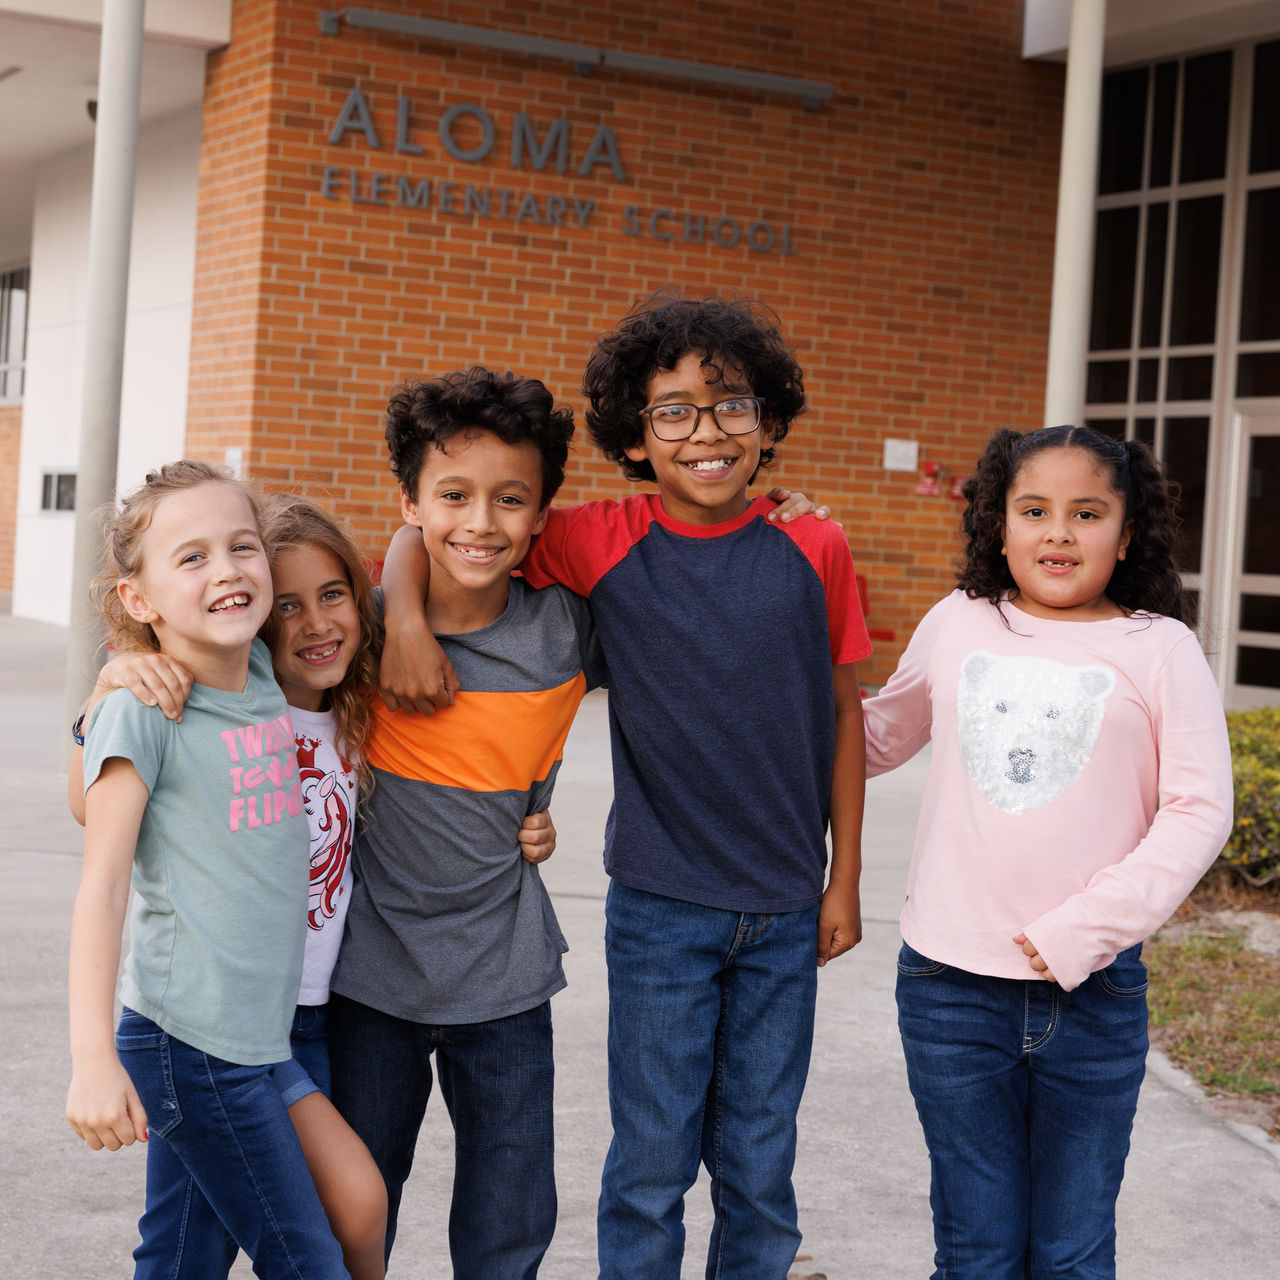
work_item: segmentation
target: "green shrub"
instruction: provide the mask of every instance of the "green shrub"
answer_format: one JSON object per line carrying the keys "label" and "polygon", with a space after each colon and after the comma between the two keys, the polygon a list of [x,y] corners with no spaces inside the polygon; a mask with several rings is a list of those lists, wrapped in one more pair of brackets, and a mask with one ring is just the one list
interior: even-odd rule
{"label": "green shrub", "polygon": [[1227,844],[1216,865],[1224,865],[1254,886],[1264,885],[1280,876],[1280,708],[1264,708],[1252,711],[1227,713],[1227,721],[1232,753],[1235,800],[1234,826]]}

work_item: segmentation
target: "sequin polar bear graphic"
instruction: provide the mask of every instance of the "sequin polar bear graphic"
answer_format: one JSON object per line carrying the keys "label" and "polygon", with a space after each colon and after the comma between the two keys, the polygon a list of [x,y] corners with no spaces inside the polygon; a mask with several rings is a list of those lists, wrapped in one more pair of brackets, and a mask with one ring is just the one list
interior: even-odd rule
{"label": "sequin polar bear graphic", "polygon": [[1077,777],[1092,754],[1104,716],[1106,700],[1116,685],[1113,670],[1099,665],[1074,666],[1038,657],[1008,657],[977,649],[963,661],[957,697],[958,730],[961,752],[967,771],[991,806],[1014,816],[1058,798]]}

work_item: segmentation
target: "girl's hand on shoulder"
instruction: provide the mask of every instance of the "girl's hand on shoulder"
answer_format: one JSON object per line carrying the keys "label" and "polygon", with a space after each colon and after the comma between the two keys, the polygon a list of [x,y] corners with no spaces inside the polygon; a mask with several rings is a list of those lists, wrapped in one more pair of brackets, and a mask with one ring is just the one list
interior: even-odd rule
{"label": "girl's hand on shoulder", "polygon": [[518,833],[518,840],[522,857],[527,861],[536,865],[548,859],[556,848],[556,833],[548,810],[528,815],[524,820]]}
{"label": "girl's hand on shoulder", "polygon": [[[796,491],[780,486],[775,486],[765,495],[778,505],[775,510],[769,512],[767,516],[768,521],[786,523],[800,516],[812,513],[816,519],[825,520],[830,518],[830,508],[824,504],[815,505],[803,492]],[[836,521],[837,526],[841,527],[840,522]]]}
{"label": "girl's hand on shoulder", "polygon": [[818,917],[817,964],[821,967],[851,950],[861,941],[862,933],[859,890],[856,882],[850,886],[835,883],[829,884],[822,898]]}
{"label": "girl's hand on shoulder", "polygon": [[122,653],[105,664],[99,673],[95,689],[95,699],[116,688],[127,689],[145,705],[157,706],[170,721],[181,722],[183,709],[194,681],[192,673],[178,661],[161,653],[136,651]]}
{"label": "girl's hand on shoulder", "polygon": [[67,1119],[74,1131],[94,1150],[106,1149],[114,1151],[138,1141],[147,1142],[147,1119],[145,1110],[130,1078],[113,1051],[108,1059],[74,1069],[66,1106]]}
{"label": "girl's hand on shoulder", "polygon": [[1030,967],[1035,973],[1042,975],[1046,981],[1056,983],[1057,979],[1049,969],[1048,964],[1040,954],[1033,943],[1026,937],[1025,933],[1019,933],[1013,938],[1013,942],[1020,946],[1025,956],[1027,956]]}

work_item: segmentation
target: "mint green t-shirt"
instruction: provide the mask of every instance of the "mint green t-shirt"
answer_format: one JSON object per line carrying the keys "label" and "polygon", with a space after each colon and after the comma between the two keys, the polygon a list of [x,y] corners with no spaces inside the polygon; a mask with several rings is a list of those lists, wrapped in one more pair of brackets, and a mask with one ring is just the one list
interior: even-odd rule
{"label": "mint green t-shirt", "polygon": [[111,757],[129,759],[150,791],[133,861],[129,951],[121,987],[121,1001],[177,1038],[221,1059],[245,1065],[269,1064],[290,1057],[289,1031],[298,994],[305,934],[308,881],[308,833],[298,785],[294,739],[287,705],[272,675],[269,652],[255,640],[246,690],[237,694],[194,684],[179,724],[120,689],[101,700],[88,722],[83,760],[86,792]]}

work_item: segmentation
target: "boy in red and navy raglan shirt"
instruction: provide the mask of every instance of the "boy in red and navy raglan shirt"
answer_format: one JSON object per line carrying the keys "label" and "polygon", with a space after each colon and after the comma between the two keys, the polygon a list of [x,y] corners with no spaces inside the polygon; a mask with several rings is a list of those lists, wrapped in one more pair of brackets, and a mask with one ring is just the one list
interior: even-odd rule
{"label": "boy in red and navy raglan shirt", "polygon": [[[804,407],[803,377],[770,312],[749,302],[660,296],[632,312],[596,346],[583,381],[592,438],[632,479],[656,481],[659,493],[553,510],[521,567],[533,586],[560,582],[589,599],[607,661],[615,797],[606,832],[610,1106],[614,1132],[602,1178],[597,1237],[602,1280],[678,1276],[683,1248],[683,1196],[706,1163],[716,1212],[710,1248],[721,1280],[783,1280],[800,1241],[792,1182],[797,1112],[809,1065],[818,967],[861,939],[858,887],[865,760],[856,662],[870,653],[847,542],[839,526],[810,518],[770,523],[768,499],[749,501],[746,489]],[[827,824],[833,856],[827,876]]]}

